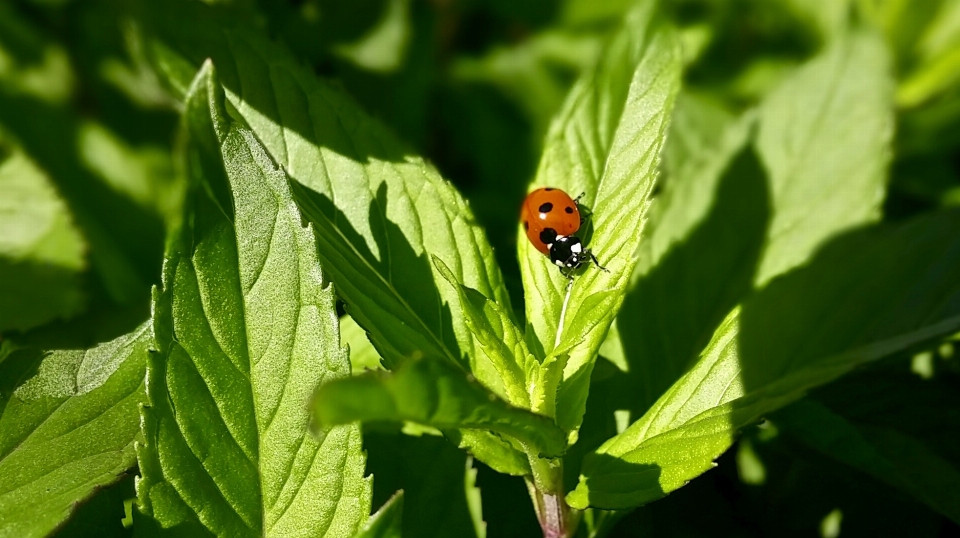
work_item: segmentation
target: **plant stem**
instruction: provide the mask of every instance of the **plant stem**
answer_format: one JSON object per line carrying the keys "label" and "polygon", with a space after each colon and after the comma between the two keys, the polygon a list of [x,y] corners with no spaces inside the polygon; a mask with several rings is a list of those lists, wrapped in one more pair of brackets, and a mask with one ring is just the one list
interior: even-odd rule
{"label": "plant stem", "polygon": [[533,456],[529,456],[533,476],[526,478],[527,486],[537,514],[544,538],[571,538],[576,530],[577,518],[571,518],[571,511],[565,501],[563,483],[563,467],[561,459],[544,459]]}

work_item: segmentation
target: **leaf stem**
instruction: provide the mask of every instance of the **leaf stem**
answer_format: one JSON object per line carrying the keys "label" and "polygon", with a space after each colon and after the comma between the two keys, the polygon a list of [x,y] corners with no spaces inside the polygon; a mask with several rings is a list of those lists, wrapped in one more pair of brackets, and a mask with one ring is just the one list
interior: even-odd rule
{"label": "leaf stem", "polygon": [[563,483],[563,464],[562,459],[547,459],[531,456],[530,461],[532,476],[526,477],[527,487],[535,508],[544,538],[568,538],[574,536],[579,518],[569,507],[565,501]]}

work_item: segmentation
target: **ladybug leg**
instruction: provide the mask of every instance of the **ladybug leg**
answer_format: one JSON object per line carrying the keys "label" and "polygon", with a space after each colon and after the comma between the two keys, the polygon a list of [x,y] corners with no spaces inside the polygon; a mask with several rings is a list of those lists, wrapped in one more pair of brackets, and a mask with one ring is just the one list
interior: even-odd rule
{"label": "ladybug leg", "polygon": [[583,253],[588,256],[596,266],[598,268],[605,272],[611,272],[607,268],[601,265],[595,255],[591,251],[587,250]]}

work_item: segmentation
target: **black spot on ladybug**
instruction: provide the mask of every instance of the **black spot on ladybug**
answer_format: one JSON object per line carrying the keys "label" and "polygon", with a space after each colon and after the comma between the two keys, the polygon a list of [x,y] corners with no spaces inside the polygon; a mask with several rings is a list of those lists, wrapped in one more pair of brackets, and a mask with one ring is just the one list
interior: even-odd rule
{"label": "black spot on ladybug", "polygon": [[553,188],[545,188],[544,190],[549,192],[550,191],[556,190]]}
{"label": "black spot on ladybug", "polygon": [[568,207],[565,208],[565,212],[568,214],[573,214],[574,210],[573,208],[568,206]]}
{"label": "black spot on ladybug", "polygon": [[557,235],[556,229],[551,228],[547,228],[540,232],[540,240],[545,244],[552,244],[556,241]]}
{"label": "black spot on ladybug", "polygon": [[539,207],[539,212],[542,213],[549,213],[553,208],[553,204],[549,202],[548,202],[541,204]]}
{"label": "black spot on ladybug", "polygon": [[524,220],[523,224],[525,231],[528,230],[529,230],[529,222],[525,221]]}

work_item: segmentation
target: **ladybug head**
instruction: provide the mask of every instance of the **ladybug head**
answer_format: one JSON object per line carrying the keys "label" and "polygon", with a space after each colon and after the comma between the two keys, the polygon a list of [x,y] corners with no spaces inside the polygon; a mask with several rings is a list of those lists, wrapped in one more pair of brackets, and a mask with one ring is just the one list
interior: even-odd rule
{"label": "ladybug head", "polygon": [[580,239],[575,236],[558,236],[550,246],[550,258],[553,263],[562,268],[571,269],[575,269],[583,265],[585,253]]}

